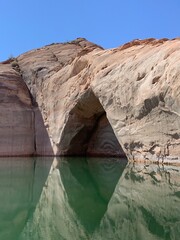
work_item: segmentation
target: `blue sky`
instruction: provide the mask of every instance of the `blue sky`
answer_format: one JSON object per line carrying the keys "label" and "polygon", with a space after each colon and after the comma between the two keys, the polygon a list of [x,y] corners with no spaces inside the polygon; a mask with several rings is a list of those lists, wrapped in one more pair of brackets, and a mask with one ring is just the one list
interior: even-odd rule
{"label": "blue sky", "polygon": [[32,49],[56,42],[63,42],[72,40],[78,37],[84,37],[91,41],[100,45],[105,48],[111,48],[116,47],[124,43],[138,38],[142,39],[151,37],[160,38],[172,38],[180,36],[180,0],[118,0],[41,0],[7,0],[1,1],[0,8],[0,61],[4,60],[11,56],[15,56]]}

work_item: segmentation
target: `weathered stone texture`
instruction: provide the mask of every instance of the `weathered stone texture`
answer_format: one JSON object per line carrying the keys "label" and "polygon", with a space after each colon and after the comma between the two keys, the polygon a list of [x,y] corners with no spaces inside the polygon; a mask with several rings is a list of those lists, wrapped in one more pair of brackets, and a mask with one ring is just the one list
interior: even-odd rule
{"label": "weathered stone texture", "polygon": [[0,156],[26,155],[31,155],[35,152],[34,139],[34,116],[29,91],[26,85],[22,79],[19,73],[12,69],[11,64],[0,64]]}
{"label": "weathered stone texture", "polygon": [[180,142],[179,138],[180,130],[179,108],[180,104],[180,83],[179,79],[180,73],[179,65],[180,57],[180,41],[178,39],[170,41],[163,40],[161,41],[153,40],[141,41],[125,49],[122,48],[111,50],[107,57],[100,56],[98,60],[102,65],[107,66],[106,70],[102,70],[97,73],[91,85],[95,94],[99,99],[105,110],[108,118],[118,139],[127,155],[129,159],[134,160],[144,160],[144,159],[165,161],[174,160],[178,161],[180,152]]}
{"label": "weathered stone texture", "polygon": [[120,157],[124,156],[124,152],[121,147],[117,139],[114,134],[113,130],[107,119],[106,115],[102,115],[104,116],[101,116],[96,127],[95,131],[94,131],[90,140],[88,144],[87,155],[93,156],[115,156],[117,157],[122,156]]}
{"label": "weathered stone texture", "polygon": [[[81,38],[69,43],[61,44],[54,44],[28,52],[18,57],[10,71],[13,77],[23,79],[27,85],[32,95],[32,104],[35,117],[34,125],[35,133],[34,145],[35,145],[34,153],[44,155],[78,155],[106,153],[110,152],[114,155],[120,155],[124,152],[130,160],[179,161],[180,151],[180,142],[179,138],[180,132],[180,83],[179,79],[180,73],[179,63],[180,59],[180,39],[169,40],[165,39],[159,40],[154,39],[140,40],[135,40],[115,49],[106,50]],[[111,135],[108,139],[112,142],[110,151],[104,148],[101,138],[112,127]],[[100,117],[106,114],[107,120],[107,128],[101,129]],[[113,146],[117,139],[120,145],[116,145],[116,151]],[[95,137],[95,129],[100,136]],[[9,64],[0,64],[3,68]],[[100,130],[96,129],[99,124]],[[29,96],[27,92],[27,100]]]}

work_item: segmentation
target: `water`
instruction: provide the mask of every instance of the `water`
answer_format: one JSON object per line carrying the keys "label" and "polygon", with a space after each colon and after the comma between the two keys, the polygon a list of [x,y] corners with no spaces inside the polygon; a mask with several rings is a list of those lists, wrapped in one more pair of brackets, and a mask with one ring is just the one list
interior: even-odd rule
{"label": "water", "polygon": [[0,158],[0,240],[93,240],[158,240],[163,239],[172,240],[180,240],[180,167],[137,164],[128,164],[120,159],[105,158],[7,158]]}

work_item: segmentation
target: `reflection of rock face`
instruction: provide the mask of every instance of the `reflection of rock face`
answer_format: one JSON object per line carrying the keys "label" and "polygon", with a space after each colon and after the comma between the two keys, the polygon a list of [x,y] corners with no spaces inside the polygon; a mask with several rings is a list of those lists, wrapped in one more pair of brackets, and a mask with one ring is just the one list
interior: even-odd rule
{"label": "reflection of rock face", "polygon": [[145,167],[141,165],[134,166],[129,164],[125,170],[108,205],[108,209],[102,221],[98,230],[95,234],[93,239],[101,239],[138,240],[173,239],[178,240],[180,235],[180,200],[179,196],[180,188],[180,168],[172,167],[166,167],[163,169],[155,165]]}
{"label": "reflection of rock face", "polygon": [[107,203],[108,203],[114,191],[115,187],[118,182],[120,177],[122,174],[127,163],[127,159],[109,158],[87,158],[89,171],[94,182],[95,182],[100,194]]}
{"label": "reflection of rock face", "polygon": [[34,240],[47,240],[51,239],[55,240],[64,239],[86,239],[85,233],[83,229],[80,225],[77,219],[75,214],[69,205],[67,196],[61,178],[60,174],[58,169],[52,169],[42,193],[39,203],[36,208],[33,218],[32,223],[28,222],[22,234],[20,239],[27,240],[33,239]]}
{"label": "reflection of rock face", "polygon": [[38,166],[39,165],[39,161],[35,167],[35,163],[33,158],[1,158],[0,161],[0,240],[14,240],[18,239],[18,236],[26,224],[28,219],[32,213],[39,199],[40,194],[49,170],[48,163],[43,161],[41,157],[40,170]]}
{"label": "reflection of rock face", "polygon": [[[61,239],[66,240],[110,240],[131,240],[166,240],[179,240],[180,228],[180,168],[168,166],[161,168],[156,165],[145,166],[143,165],[128,165],[124,170],[125,164],[120,168],[118,161],[110,163],[107,159],[87,159],[87,162],[83,162],[83,159],[73,159],[60,161],[59,170],[57,166],[58,161],[51,170],[33,216],[26,225],[21,236],[20,240],[48,240],[50,239],[57,240]],[[121,176],[119,181],[114,192],[114,188],[119,176]]]}
{"label": "reflection of rock face", "polygon": [[[71,239],[76,240],[83,239],[85,240],[90,239],[93,232],[98,227],[103,216],[106,211],[108,202],[110,198],[121,173],[122,173],[126,163],[122,165],[116,159],[116,163],[112,162],[98,162],[98,158],[93,163],[82,161],[86,159],[72,159],[74,158],[63,161],[61,159],[59,169],[52,167],[51,172],[47,179],[46,186],[43,190],[40,200],[36,208],[32,221],[28,223],[21,236],[21,240],[27,240],[31,239],[31,233],[33,233],[33,240],[47,240],[51,239],[56,240],[62,239],[69,240]],[[108,194],[104,193],[104,186],[102,182],[106,178],[107,186],[106,185]],[[99,172],[99,180],[91,174],[95,172]],[[113,172],[115,177],[110,180]],[[90,169],[87,165],[91,165]],[[102,181],[100,180],[102,176]]]}
{"label": "reflection of rock face", "polygon": [[[60,169],[61,176],[68,198],[70,205],[73,209],[81,223],[85,227],[87,231],[92,232],[99,224],[102,217],[106,211],[108,203],[112,195],[119,178],[123,171],[127,162],[123,162],[118,159],[108,158],[110,159],[89,158],[79,159],[68,158],[68,162],[62,163],[59,169]],[[72,174],[67,176],[67,170]]]}
{"label": "reflection of rock face", "polygon": [[5,240],[10,240],[18,234],[22,229],[28,217],[30,207],[32,202],[33,180],[33,161],[29,161],[23,158],[22,161],[18,159],[2,159],[0,162],[0,239]]}

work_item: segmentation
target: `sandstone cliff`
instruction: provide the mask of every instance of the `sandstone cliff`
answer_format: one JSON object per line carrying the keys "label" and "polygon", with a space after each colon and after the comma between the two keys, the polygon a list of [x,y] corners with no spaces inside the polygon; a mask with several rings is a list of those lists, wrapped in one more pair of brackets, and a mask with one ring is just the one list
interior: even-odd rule
{"label": "sandstone cliff", "polygon": [[180,83],[179,79],[180,73],[179,63],[180,59],[180,39],[169,40],[165,39],[159,40],[154,39],[140,40],[135,40],[115,49],[106,50],[81,38],[71,42],[62,44],[54,44],[28,52],[16,58],[0,64],[1,92],[1,124],[0,128],[1,134],[0,155],[28,155],[32,154],[41,155],[94,155],[127,156],[129,160],[180,161],[180,142],[179,138],[180,130]]}
{"label": "sandstone cliff", "polygon": [[11,68],[11,62],[6,64],[0,64],[0,156],[25,155],[29,155],[33,154],[35,150],[34,145],[34,115],[32,106],[31,97],[28,89],[25,83],[18,72]]}

